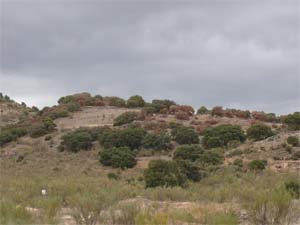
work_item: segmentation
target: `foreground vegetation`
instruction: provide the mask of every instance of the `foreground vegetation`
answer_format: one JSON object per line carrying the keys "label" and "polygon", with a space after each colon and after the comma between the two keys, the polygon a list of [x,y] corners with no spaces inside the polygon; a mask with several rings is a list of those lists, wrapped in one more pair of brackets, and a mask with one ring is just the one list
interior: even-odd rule
{"label": "foreground vegetation", "polygon": [[[178,187],[144,188],[144,181],[139,179],[128,181],[121,179],[117,179],[101,177],[72,176],[66,177],[32,177],[28,179],[21,177],[2,177],[0,193],[2,197],[0,209],[1,215],[1,224],[59,223],[62,208],[70,208],[72,217],[80,223],[89,224],[95,224],[101,222],[105,224],[116,224],[118,220],[124,224],[168,224],[173,221],[189,222],[213,224],[238,224],[240,209],[246,209],[249,215],[248,220],[253,224],[286,224],[300,215],[299,208],[292,201],[299,196],[299,175],[285,174],[281,175],[266,171],[260,174],[251,173],[245,174],[234,172],[228,167],[213,173],[206,178],[197,183],[190,182],[185,188]],[[191,202],[191,210],[177,210],[167,207],[161,201]],[[200,206],[204,204],[220,204],[225,207],[221,210],[216,209],[206,211]],[[142,203],[129,199],[142,199],[146,205],[142,210],[136,208]],[[148,200],[154,200],[153,204],[146,204]],[[42,189],[46,190],[46,195],[41,194]],[[117,209],[121,210],[121,214],[115,214]]]}

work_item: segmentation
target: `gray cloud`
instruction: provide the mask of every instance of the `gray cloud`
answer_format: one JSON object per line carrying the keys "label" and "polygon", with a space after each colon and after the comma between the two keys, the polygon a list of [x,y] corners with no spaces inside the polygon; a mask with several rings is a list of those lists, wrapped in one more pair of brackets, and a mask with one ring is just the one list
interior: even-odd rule
{"label": "gray cloud", "polygon": [[166,1],[38,1],[1,1],[1,59],[0,90],[21,101],[41,106],[55,104],[57,97],[75,92],[88,91],[94,94],[128,96],[139,93],[149,100],[153,98],[168,98],[197,107],[201,105],[213,106],[218,105],[284,113],[300,110],[300,86],[299,1],[285,1],[179,1],[175,3]]}

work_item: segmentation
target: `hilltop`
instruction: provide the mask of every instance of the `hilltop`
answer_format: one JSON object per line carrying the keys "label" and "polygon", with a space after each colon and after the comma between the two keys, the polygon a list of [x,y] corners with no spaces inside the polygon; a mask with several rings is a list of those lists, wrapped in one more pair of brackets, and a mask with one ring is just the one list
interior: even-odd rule
{"label": "hilltop", "polygon": [[[208,110],[204,105],[196,110],[187,105],[180,105],[171,100],[157,99],[149,103],[140,96],[136,95],[126,100],[119,97],[92,96],[88,93],[80,93],[59,98],[57,105],[40,109],[27,107],[25,103],[19,104],[1,95],[0,144],[1,175],[3,182],[1,193],[4,201],[24,207],[26,216],[34,221],[50,223],[52,219],[67,224],[63,216],[70,216],[70,222],[78,221],[78,217],[72,216],[75,211],[81,216],[79,220],[88,224],[88,219],[80,209],[80,204],[91,204],[86,213],[92,217],[93,213],[98,212],[96,221],[100,221],[98,209],[93,206],[98,197],[96,189],[112,190],[110,195],[119,199],[104,207],[116,207],[124,213],[131,211],[118,205],[125,201],[127,207],[131,208],[134,217],[131,223],[122,221],[123,224],[174,224],[196,224],[203,223],[222,224],[257,223],[250,218],[259,214],[252,208],[261,194],[266,196],[266,200],[273,204],[271,196],[291,184],[293,188],[284,190],[281,194],[290,210],[279,218],[283,225],[290,212],[300,215],[294,208],[294,199],[299,198],[300,188],[299,174],[300,170],[300,113],[295,112],[284,116],[277,116],[271,113],[233,109],[223,109],[220,105]],[[43,199],[38,191],[45,187],[49,193],[48,199]],[[38,218],[31,213],[27,215],[27,206],[40,211]],[[147,208],[142,214],[133,210],[137,206]],[[81,191],[89,193],[87,197],[77,195]],[[106,222],[113,224],[111,216]],[[20,192],[17,200],[14,191]],[[62,215],[66,209],[71,211]],[[219,218],[218,223],[214,219]]]}

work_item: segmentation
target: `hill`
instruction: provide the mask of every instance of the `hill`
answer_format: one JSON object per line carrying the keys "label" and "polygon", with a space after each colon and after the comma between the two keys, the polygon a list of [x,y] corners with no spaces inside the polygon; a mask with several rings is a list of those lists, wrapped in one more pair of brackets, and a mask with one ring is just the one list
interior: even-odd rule
{"label": "hill", "polygon": [[[133,96],[127,100],[117,97],[92,96],[87,92],[59,98],[58,105],[40,110],[32,109],[9,100],[0,102],[5,109],[1,115],[2,127],[0,135],[1,185],[1,213],[4,218],[11,219],[21,215],[18,210],[22,210],[22,223],[57,223],[70,224],[79,223],[92,224],[102,221],[106,224],[256,224],[263,218],[265,224],[271,224],[275,217],[279,224],[287,224],[287,220],[293,220],[295,225],[300,213],[297,209],[299,202],[300,184],[300,148],[299,113],[294,113],[284,116],[277,116],[271,113],[245,111],[236,109],[227,109],[217,106],[210,110],[202,106],[197,112],[190,106],[177,104],[170,100],[154,100],[150,103],[145,102],[141,96]],[[268,207],[263,215],[258,211],[264,207],[261,202],[267,202]],[[6,109],[11,104],[10,114]],[[5,115],[11,116],[10,120],[5,119]],[[46,194],[41,194],[41,190],[45,190]],[[285,210],[281,214],[278,210]]]}

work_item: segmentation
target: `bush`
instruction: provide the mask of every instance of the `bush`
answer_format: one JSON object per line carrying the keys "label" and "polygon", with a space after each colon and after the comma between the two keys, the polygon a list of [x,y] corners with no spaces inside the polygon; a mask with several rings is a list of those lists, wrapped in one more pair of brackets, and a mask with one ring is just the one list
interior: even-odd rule
{"label": "bush", "polygon": [[175,118],[179,120],[189,120],[189,114],[186,112],[180,111],[175,113]]}
{"label": "bush", "polygon": [[50,117],[44,117],[43,119],[42,117],[42,122],[34,125],[31,127],[29,132],[31,137],[33,138],[37,138],[45,135],[55,130],[56,125]]}
{"label": "bush", "polygon": [[206,114],[210,111],[204,106],[202,106],[197,110],[197,114],[204,115],[202,114]]}
{"label": "bush", "polygon": [[202,174],[201,172],[198,166],[197,166],[191,162],[186,160],[177,160],[176,163],[178,167],[182,174],[184,174],[187,178],[188,179],[193,181],[196,182],[200,181],[204,176],[203,172]]}
{"label": "bush", "polygon": [[137,119],[138,115],[138,113],[136,112],[125,112],[114,119],[114,126],[119,126],[130,123]]}
{"label": "bush", "polygon": [[236,159],[233,161],[233,165],[240,167],[243,167],[243,160],[241,159]]}
{"label": "bush", "polygon": [[208,148],[222,147],[227,145],[230,141],[235,141],[244,142],[245,140],[245,136],[240,126],[236,125],[226,124],[222,125],[220,125],[215,127],[209,128],[205,130],[203,139],[202,140],[203,145]]}
{"label": "bush", "polygon": [[224,111],[222,107],[220,106],[215,106],[212,110],[211,112],[212,116],[217,116],[222,117],[224,115]]}
{"label": "bush", "polygon": [[78,130],[67,134],[62,137],[63,143],[62,141],[61,145],[66,147],[69,150],[73,152],[77,152],[81,150],[87,150],[91,148],[92,146],[92,141],[93,141],[92,137],[89,132],[81,130]]}
{"label": "bush", "polygon": [[167,110],[167,112],[172,105],[176,105],[177,104],[173,101],[169,100],[161,100],[156,99],[152,100],[151,108],[152,107],[154,108],[153,113],[158,113],[164,111],[162,110]]}
{"label": "bush", "polygon": [[144,179],[146,183],[146,188],[159,186],[166,187],[182,186],[184,185],[186,181],[186,177],[180,170],[176,163],[177,162],[162,160],[151,160],[148,167],[144,172]]}
{"label": "bush", "polygon": [[100,134],[99,140],[100,144],[105,148],[118,147],[127,147],[133,150],[134,149],[138,149],[142,146],[142,142],[146,134],[146,131],[141,128],[125,128],[127,129],[119,130],[109,130],[105,131],[101,136]]}
{"label": "bush", "polygon": [[27,129],[23,128],[13,127],[5,127],[7,128],[2,128],[2,130],[0,134],[0,146],[2,146],[9,142],[14,141],[18,138],[23,136],[27,134]]}
{"label": "bush", "polygon": [[127,168],[131,168],[135,166],[136,164],[135,154],[127,147],[121,147],[117,148],[113,148],[105,149],[100,152],[100,162],[105,166],[110,166],[116,168],[120,168],[124,169]]}
{"label": "bush", "polygon": [[252,160],[248,165],[249,169],[254,171],[263,170],[264,170],[267,164],[267,161],[265,160]]}
{"label": "bush", "polygon": [[295,181],[288,181],[290,182],[286,182],[285,185],[286,190],[295,198],[298,199],[300,198],[300,183]]}
{"label": "bush", "polygon": [[292,114],[290,114],[284,119],[284,123],[288,125],[289,129],[294,130],[300,130],[300,112],[296,112]]}
{"label": "bush", "polygon": [[166,133],[148,133],[143,140],[142,144],[143,148],[148,149],[159,150],[163,150],[170,149],[171,145],[171,140],[170,136]]}
{"label": "bush", "polygon": [[123,99],[118,97],[112,96],[114,97],[105,97],[105,101],[107,101],[109,106],[121,107],[125,107],[126,105],[126,101]]}
{"label": "bush", "polygon": [[199,159],[203,153],[203,149],[198,145],[182,145],[184,146],[179,146],[175,151],[173,157],[174,160],[184,160],[195,161]]}
{"label": "bush", "polygon": [[192,127],[187,127],[179,125],[180,126],[175,126],[172,130],[171,134],[175,141],[179,144],[197,144],[199,143],[199,139],[198,135]]}
{"label": "bush", "polygon": [[135,96],[131,96],[127,101],[127,105],[129,108],[133,108],[144,107],[145,103],[144,99],[141,96],[137,95],[133,95]]}
{"label": "bush", "polygon": [[262,140],[274,135],[270,127],[262,123],[258,123],[253,125],[247,129],[247,137],[256,141]]}
{"label": "bush", "polygon": [[287,139],[287,143],[295,147],[299,146],[299,138],[296,136],[289,136]]}
{"label": "bush", "polygon": [[33,138],[37,138],[45,135],[49,133],[45,126],[41,124],[37,125],[35,125],[30,128],[30,132],[29,132],[31,137]]}
{"label": "bush", "polygon": [[71,112],[79,111],[80,109],[80,105],[78,103],[72,102],[73,103],[69,103],[67,106],[68,111]]}
{"label": "bush", "polygon": [[213,150],[208,150],[204,151],[199,160],[198,161],[204,166],[215,165],[219,165],[223,163],[224,159],[223,153],[219,150],[221,149],[211,149]]}

